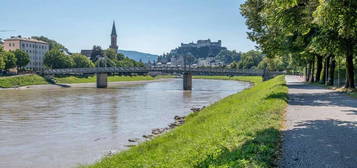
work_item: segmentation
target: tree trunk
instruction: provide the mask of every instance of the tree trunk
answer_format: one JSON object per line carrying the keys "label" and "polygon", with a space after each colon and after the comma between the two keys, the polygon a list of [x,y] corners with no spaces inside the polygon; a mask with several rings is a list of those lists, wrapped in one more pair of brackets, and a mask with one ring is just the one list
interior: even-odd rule
{"label": "tree trunk", "polygon": [[330,78],[328,84],[329,86],[333,86],[334,84],[335,69],[336,67],[336,60],[334,55],[331,56],[331,60],[330,73],[329,71],[330,75]]}
{"label": "tree trunk", "polygon": [[312,82],[310,83],[314,82],[314,78],[315,66],[315,58],[313,55],[313,58],[310,63],[310,70],[311,72],[310,73],[309,82]]}
{"label": "tree trunk", "polygon": [[346,76],[346,83],[345,88],[355,88],[354,81],[354,73],[353,56],[353,45],[351,41],[352,40],[346,40]]}
{"label": "tree trunk", "polygon": [[323,84],[327,85],[328,77],[329,70],[330,64],[330,60],[331,56],[329,55],[325,60],[324,66],[323,70],[322,79]]}
{"label": "tree trunk", "polygon": [[316,56],[317,60],[317,64],[316,71],[315,82],[320,82],[321,78],[322,67],[323,63],[323,57],[320,55],[318,55]]}
{"label": "tree trunk", "polygon": [[311,68],[312,70],[311,60],[310,62],[307,66],[307,71],[306,78],[306,82],[310,82],[311,76]]}
{"label": "tree trunk", "polygon": [[308,82],[309,80],[309,65],[306,65],[305,70],[305,82]]}

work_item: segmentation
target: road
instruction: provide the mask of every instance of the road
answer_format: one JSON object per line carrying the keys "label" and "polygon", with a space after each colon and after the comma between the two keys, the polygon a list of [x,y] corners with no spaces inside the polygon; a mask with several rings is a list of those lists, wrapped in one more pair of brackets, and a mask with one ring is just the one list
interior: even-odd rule
{"label": "road", "polygon": [[287,76],[286,78],[289,91],[289,101],[286,116],[285,127],[283,131],[282,156],[279,166],[285,168],[357,168],[357,99],[354,99],[342,93],[335,92],[335,91],[315,86],[304,84],[300,78],[295,76]]}

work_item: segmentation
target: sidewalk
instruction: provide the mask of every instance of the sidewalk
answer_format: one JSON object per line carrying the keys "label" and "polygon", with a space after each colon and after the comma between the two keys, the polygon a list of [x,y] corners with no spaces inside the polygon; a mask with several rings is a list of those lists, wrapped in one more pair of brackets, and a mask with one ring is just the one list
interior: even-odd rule
{"label": "sidewalk", "polygon": [[287,110],[285,128],[283,132],[282,157],[280,163],[280,167],[287,168],[293,168],[297,167],[306,168],[357,168],[357,100],[337,92],[315,86],[307,85],[302,82],[302,79],[296,76],[287,76],[286,79],[289,90],[289,104]]}

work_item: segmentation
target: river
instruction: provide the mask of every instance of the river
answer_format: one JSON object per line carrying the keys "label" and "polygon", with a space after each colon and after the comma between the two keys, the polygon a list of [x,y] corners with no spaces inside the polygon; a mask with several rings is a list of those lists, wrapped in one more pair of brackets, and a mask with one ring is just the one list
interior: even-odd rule
{"label": "river", "polygon": [[169,79],[169,80],[150,82],[138,84],[110,84],[109,89],[100,89],[84,87],[68,88],[11,90],[0,90],[0,168],[7,168],[62,168],[75,167],[81,164],[88,164],[100,159],[108,152],[113,150],[118,151],[127,149],[126,145],[130,145],[129,138],[141,138],[145,134],[149,134],[153,128],[164,128],[174,121],[174,116],[184,116],[189,114],[192,107],[200,107],[209,105],[227,96],[249,87],[249,83],[236,81],[193,79],[193,91],[182,91],[182,79]]}

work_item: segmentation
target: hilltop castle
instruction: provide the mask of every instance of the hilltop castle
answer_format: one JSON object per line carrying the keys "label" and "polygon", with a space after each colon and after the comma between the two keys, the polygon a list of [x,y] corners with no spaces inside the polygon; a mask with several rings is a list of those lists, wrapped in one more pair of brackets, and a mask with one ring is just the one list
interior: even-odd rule
{"label": "hilltop castle", "polygon": [[199,60],[211,60],[216,56],[223,50],[225,50],[228,48],[222,47],[222,41],[220,40],[216,41],[218,42],[213,42],[209,39],[207,40],[198,40],[197,43],[192,42],[187,44],[182,43],[180,44],[182,45],[177,48],[170,51],[170,53],[165,54],[159,57],[158,58],[158,62],[165,64],[168,63],[175,66],[178,65],[183,65],[184,63],[184,56],[188,56],[192,57],[190,63],[194,64],[199,62]]}
{"label": "hilltop castle", "polygon": [[219,48],[222,47],[222,43],[221,40],[218,40],[218,42],[211,42],[211,40],[209,39],[207,40],[198,40],[197,43],[193,43],[193,42],[187,44],[181,43],[181,47],[186,48],[192,48],[190,47],[194,48],[209,47],[215,47]]}

